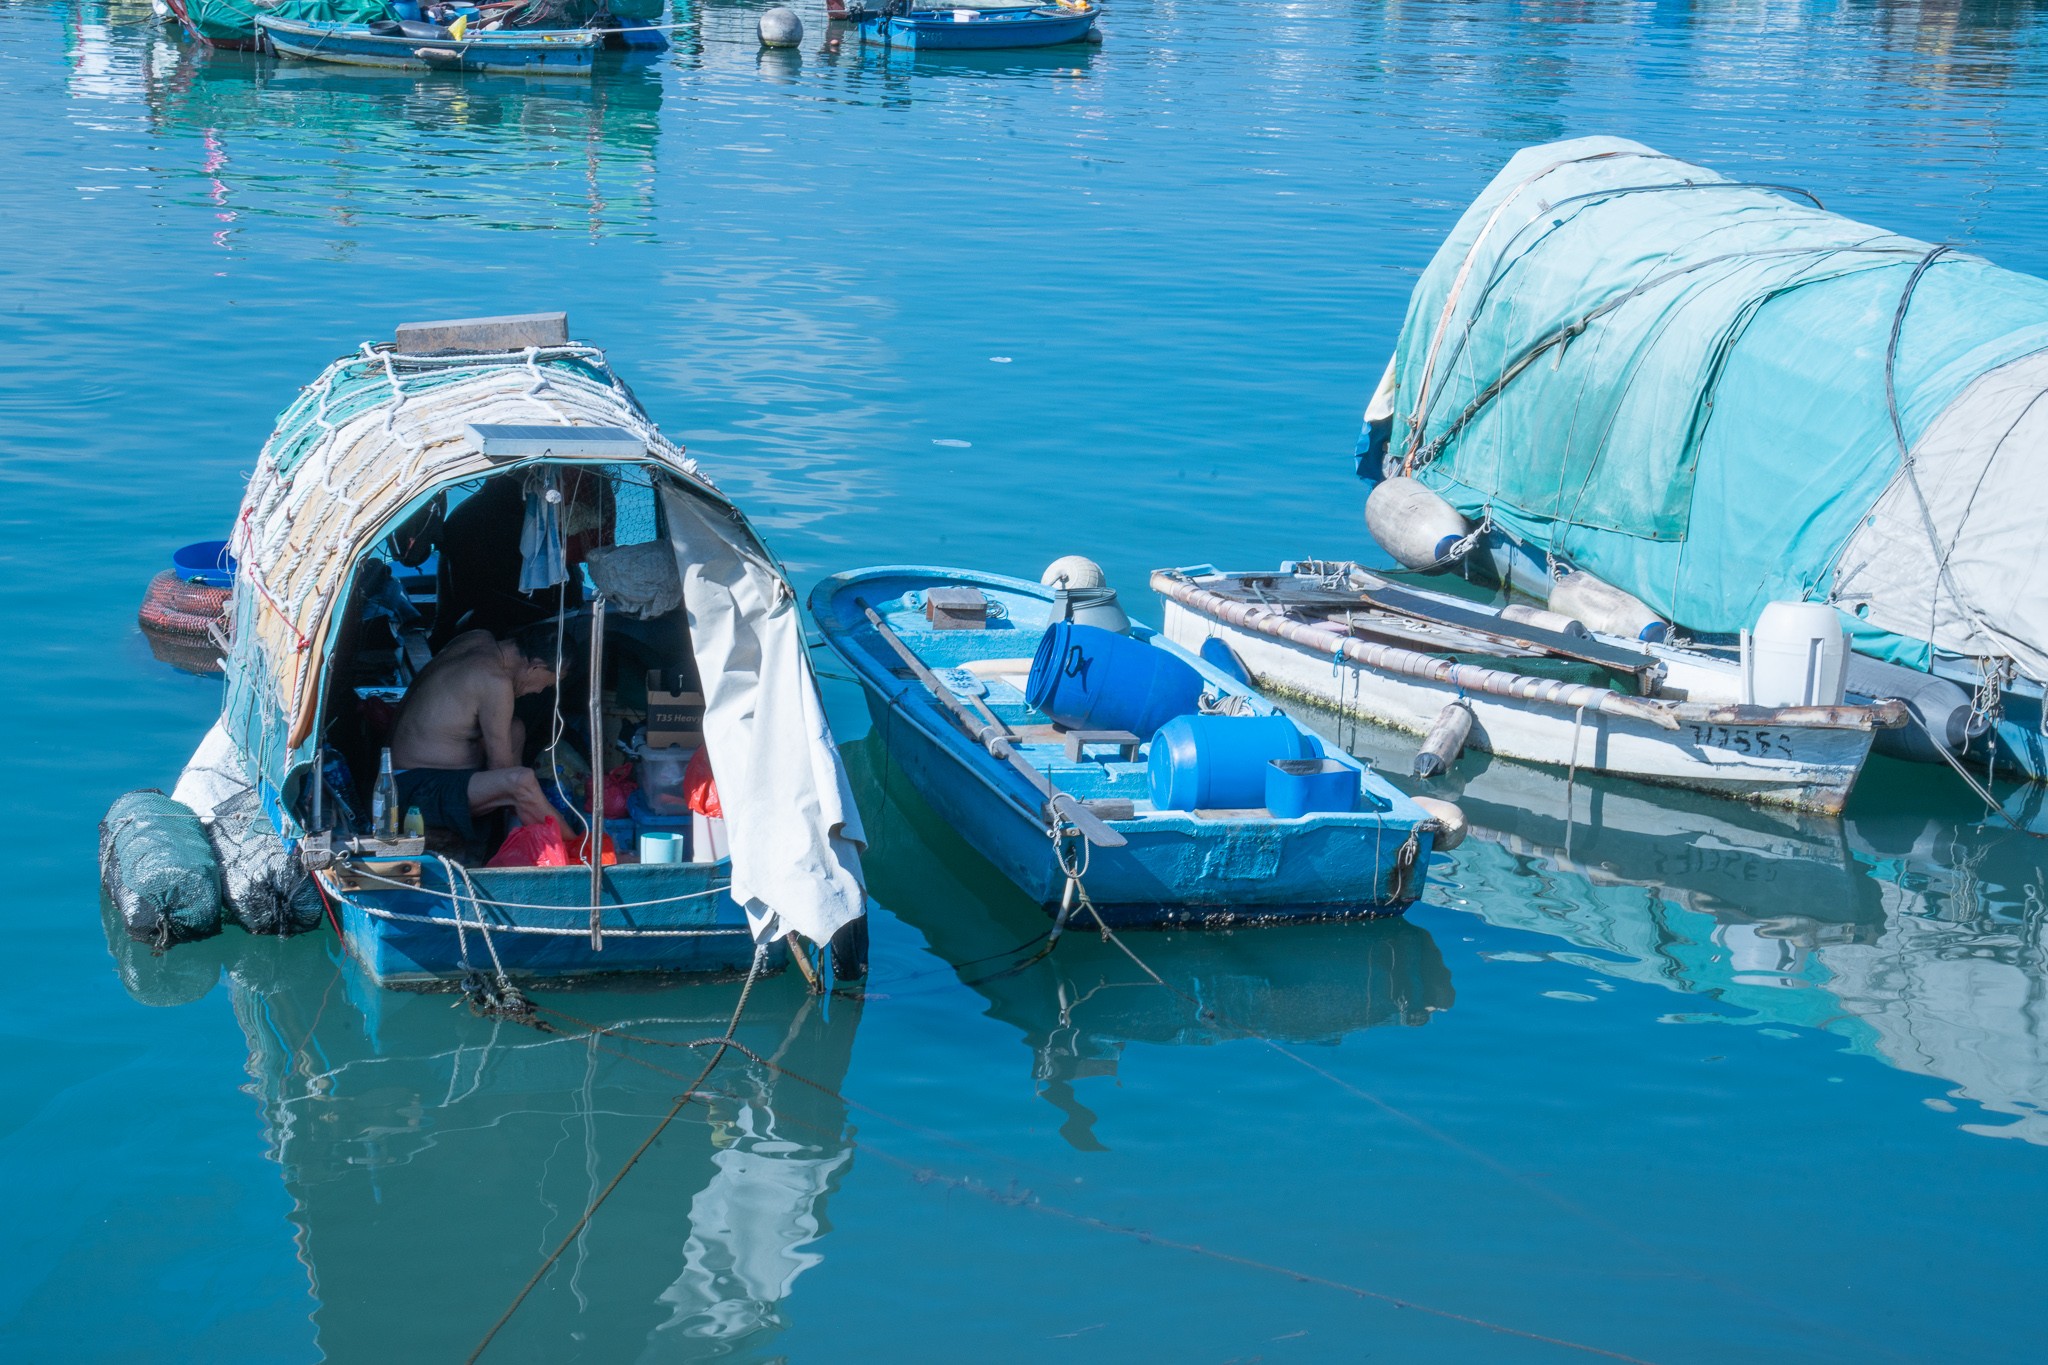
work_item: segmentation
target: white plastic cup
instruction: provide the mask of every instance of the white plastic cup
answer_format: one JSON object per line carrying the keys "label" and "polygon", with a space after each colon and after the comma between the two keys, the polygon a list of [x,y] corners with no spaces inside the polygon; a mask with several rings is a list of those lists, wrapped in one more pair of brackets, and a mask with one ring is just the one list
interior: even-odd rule
{"label": "white plastic cup", "polygon": [[647,831],[638,836],[639,859],[642,864],[675,863],[680,861],[678,836],[672,832]]}

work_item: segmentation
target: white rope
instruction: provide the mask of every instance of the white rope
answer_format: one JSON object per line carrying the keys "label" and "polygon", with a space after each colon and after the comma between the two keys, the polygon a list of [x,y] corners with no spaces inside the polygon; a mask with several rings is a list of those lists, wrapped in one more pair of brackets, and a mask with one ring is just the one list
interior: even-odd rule
{"label": "white rope", "polygon": [[[479,906],[487,905],[496,910],[518,910],[586,912],[589,907],[510,902],[499,900],[481,893],[467,870],[455,865],[462,874],[461,880],[467,884],[472,902]],[[644,901],[607,903],[606,908],[624,910],[662,907],[723,894],[729,891],[729,883],[698,892]],[[454,892],[382,877],[357,864],[351,864],[353,874],[383,886],[458,901],[462,898]],[[451,885],[457,879],[451,875]]]}

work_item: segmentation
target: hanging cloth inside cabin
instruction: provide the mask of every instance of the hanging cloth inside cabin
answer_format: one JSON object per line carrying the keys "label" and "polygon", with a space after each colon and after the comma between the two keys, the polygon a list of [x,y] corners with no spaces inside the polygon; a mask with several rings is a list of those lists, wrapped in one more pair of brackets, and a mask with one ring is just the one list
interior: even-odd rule
{"label": "hanging cloth inside cabin", "polygon": [[562,495],[553,470],[543,470],[527,476],[524,482],[525,514],[520,541],[522,559],[519,587],[522,592],[532,592],[556,586],[568,579],[561,522]]}

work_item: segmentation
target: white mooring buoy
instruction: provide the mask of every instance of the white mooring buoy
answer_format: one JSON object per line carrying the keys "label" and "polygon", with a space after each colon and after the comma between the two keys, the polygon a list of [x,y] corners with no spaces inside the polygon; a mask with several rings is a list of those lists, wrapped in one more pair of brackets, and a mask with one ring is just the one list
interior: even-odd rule
{"label": "white mooring buoy", "polygon": [[1462,843],[1467,831],[1467,821],[1461,809],[1454,803],[1438,798],[1419,796],[1410,798],[1441,826],[1433,841],[1433,848],[1439,852],[1450,852]]}
{"label": "white mooring buoy", "polygon": [[777,6],[764,12],[758,22],[759,41],[764,46],[774,48],[793,48],[801,44],[804,34],[801,18],[794,10],[785,6]]}
{"label": "white mooring buoy", "polygon": [[1085,556],[1070,554],[1061,556],[1050,563],[1042,573],[1040,583],[1044,586],[1074,589],[1093,589],[1106,585],[1106,577],[1099,564]]}

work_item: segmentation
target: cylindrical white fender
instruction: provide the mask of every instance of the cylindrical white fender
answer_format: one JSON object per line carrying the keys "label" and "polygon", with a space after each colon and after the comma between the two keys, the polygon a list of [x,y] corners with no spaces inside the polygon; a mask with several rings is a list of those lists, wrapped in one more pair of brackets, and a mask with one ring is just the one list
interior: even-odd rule
{"label": "cylindrical white fender", "polygon": [[1521,604],[1513,604],[1500,609],[1501,620],[1533,627],[1572,637],[1584,637],[1590,634],[1585,624],[1578,620],[1558,613]]}
{"label": "cylindrical white fender", "polygon": [[1463,750],[1469,737],[1473,719],[1469,705],[1461,699],[1447,703],[1433,723],[1413,762],[1413,774],[1419,777],[1431,777],[1449,770]]}
{"label": "cylindrical white fender", "polygon": [[1462,844],[1467,830],[1467,823],[1462,811],[1455,803],[1437,798],[1418,796],[1411,799],[1442,827],[1434,838],[1433,846],[1436,851],[1449,852]]}
{"label": "cylindrical white fender", "polygon": [[1635,638],[1647,642],[1661,641],[1669,636],[1669,625],[1642,601],[1586,572],[1573,571],[1557,579],[1552,585],[1548,602],[1549,611],[1580,621],[1595,633]]}
{"label": "cylindrical white fender", "polygon": [[1457,544],[1472,530],[1469,521],[1438,494],[1410,477],[1383,479],[1368,495],[1365,512],[1368,530],[1379,545],[1403,567],[1431,573],[1449,566],[1454,560]]}

